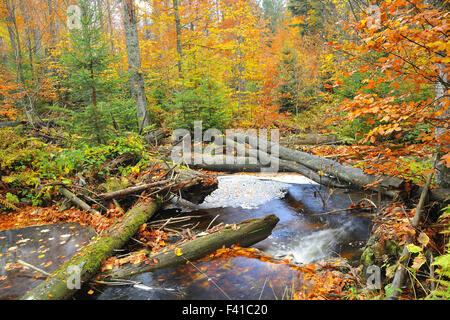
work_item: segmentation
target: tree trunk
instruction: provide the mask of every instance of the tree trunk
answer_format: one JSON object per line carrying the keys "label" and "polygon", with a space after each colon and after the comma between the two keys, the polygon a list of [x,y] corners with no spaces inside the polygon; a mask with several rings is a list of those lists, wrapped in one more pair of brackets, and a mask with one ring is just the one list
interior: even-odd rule
{"label": "tree trunk", "polygon": [[69,289],[70,285],[74,279],[74,275],[78,269],[81,283],[88,281],[97,273],[103,259],[112,256],[118,248],[119,249],[138,231],[139,227],[151,218],[158,208],[157,204],[153,202],[141,203],[132,209],[105,234],[97,236],[88,246],[84,248],[68,262],[59,268],[45,281],[35,288],[31,290],[20,299],[25,300],[60,300],[69,298],[76,292],[76,288]]}
{"label": "tree trunk", "polygon": [[137,274],[148,272],[160,269],[172,267],[202,258],[211,253],[223,247],[230,247],[233,245],[238,245],[242,247],[248,247],[261,241],[271,235],[272,231],[280,220],[276,215],[269,215],[263,218],[247,220],[238,224],[193,240],[187,242],[170,251],[158,253],[150,254],[149,257],[153,262],[155,258],[159,262],[151,265],[144,262],[110,271],[104,274],[105,277],[112,278],[122,278]]}
{"label": "tree trunk", "polygon": [[108,21],[109,36],[111,47],[111,52],[115,53],[114,37],[113,39],[114,31],[112,19],[112,13],[110,0],[106,0],[106,10]]}
{"label": "tree trunk", "polygon": [[176,40],[178,57],[177,66],[178,64],[179,77],[182,78],[182,59],[183,55],[182,51],[181,34],[181,24],[179,14],[178,0],[173,0],[173,7],[175,20],[176,32]]}
{"label": "tree trunk", "polygon": [[[302,152],[289,149],[274,143],[268,143],[260,140],[258,146],[258,140],[248,139],[250,137],[239,133],[233,134],[233,139],[238,139],[241,141],[249,140],[249,144],[254,148],[261,148],[269,153],[271,152],[271,148],[278,148],[279,152],[279,157],[282,159],[295,162],[315,171],[321,171],[341,181],[355,185],[361,188],[365,188],[367,185],[372,184],[381,179],[379,183],[383,193],[389,193],[389,189],[398,189],[403,185],[403,180],[398,178],[385,176],[379,177],[367,175],[361,169],[342,165],[338,162],[312,155]],[[378,191],[379,187],[370,187],[373,191]]]}
{"label": "tree trunk", "polygon": [[135,5],[134,4],[134,0],[123,0],[123,14],[125,33],[129,69],[130,75],[130,88],[131,94],[136,101],[137,109],[137,116],[141,132],[144,127],[148,127],[151,123],[147,108],[147,100],[145,92],[145,86],[144,79],[141,67],[141,56],[140,52],[137,22]]}
{"label": "tree trunk", "polygon": [[[448,80],[448,76],[445,70],[445,64],[438,65],[439,75],[441,81],[437,81],[436,86],[436,108],[438,112],[444,106],[447,89],[444,84],[449,84]],[[436,184],[443,188],[450,188],[450,169],[445,164],[438,164],[436,167],[436,173],[435,180]],[[448,152],[450,152],[450,145],[439,145],[438,158],[439,159]],[[442,126],[437,126],[435,130],[436,132],[436,137],[439,138],[443,136],[445,131],[448,131],[450,128]],[[450,108],[447,108],[440,117],[443,119],[450,117]],[[442,125],[448,124],[448,120],[446,121],[442,121]]]}

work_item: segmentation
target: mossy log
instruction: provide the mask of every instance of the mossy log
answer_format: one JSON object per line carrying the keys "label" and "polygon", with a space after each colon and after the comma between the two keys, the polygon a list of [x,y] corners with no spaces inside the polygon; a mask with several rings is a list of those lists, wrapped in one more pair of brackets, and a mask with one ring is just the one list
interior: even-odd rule
{"label": "mossy log", "polygon": [[151,254],[149,257],[153,262],[156,259],[158,263],[152,264],[141,263],[118,268],[103,274],[104,278],[125,278],[137,274],[154,271],[160,269],[172,267],[194,261],[203,257],[223,247],[230,247],[233,245],[238,245],[242,247],[248,247],[263,240],[271,235],[272,231],[280,220],[276,215],[269,215],[259,219],[253,219],[242,222],[236,225],[225,228],[224,229],[187,242],[170,251]]}
{"label": "mossy log", "polygon": [[80,277],[80,283],[86,282],[94,276],[99,270],[102,260],[111,256],[119,249],[138,231],[139,227],[151,218],[158,209],[158,204],[154,202],[143,202],[133,208],[105,233],[94,238],[88,246],[84,247],[81,251],[65,264],[59,268],[48,278],[42,283],[20,298],[23,300],[60,300],[69,298],[78,290],[70,285],[77,273]]}

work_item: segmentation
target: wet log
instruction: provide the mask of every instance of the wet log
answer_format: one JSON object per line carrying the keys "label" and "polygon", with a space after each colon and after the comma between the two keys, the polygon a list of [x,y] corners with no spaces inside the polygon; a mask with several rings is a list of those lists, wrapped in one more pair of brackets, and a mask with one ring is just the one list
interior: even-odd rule
{"label": "wet log", "polygon": [[170,251],[151,254],[147,257],[152,261],[156,260],[159,263],[149,264],[143,262],[125,267],[119,267],[103,274],[107,278],[125,278],[133,275],[176,266],[188,263],[204,257],[209,254],[223,247],[230,247],[234,245],[239,245],[242,247],[248,247],[261,241],[271,235],[272,231],[280,220],[276,215],[269,215],[263,218],[247,220],[236,225],[230,226],[224,229],[187,242]]}
{"label": "wet log", "polygon": [[150,219],[158,209],[158,204],[154,202],[144,202],[134,207],[123,217],[105,233],[95,237],[88,246],[84,247],[81,251],[65,264],[56,270],[52,275],[39,285],[20,298],[23,300],[60,300],[70,298],[77,290],[75,284],[78,277],[81,284],[92,278],[99,270],[102,260],[111,256],[119,249],[138,231],[139,227]]}
{"label": "wet log", "polygon": [[[278,152],[280,158],[286,160],[295,162],[315,171],[321,171],[332,177],[336,178],[337,180],[347,182],[360,188],[364,188],[368,185],[373,184],[378,180],[381,187],[381,192],[391,197],[397,195],[397,193],[392,191],[401,187],[404,181],[401,179],[393,177],[379,176],[373,176],[365,174],[362,169],[342,165],[338,162],[328,159],[316,156],[299,151],[289,149],[274,143],[256,140],[247,135],[239,133],[236,133],[232,136],[234,140],[245,141],[253,148],[272,154],[272,149]],[[380,188],[377,186],[368,188],[378,192]]]}

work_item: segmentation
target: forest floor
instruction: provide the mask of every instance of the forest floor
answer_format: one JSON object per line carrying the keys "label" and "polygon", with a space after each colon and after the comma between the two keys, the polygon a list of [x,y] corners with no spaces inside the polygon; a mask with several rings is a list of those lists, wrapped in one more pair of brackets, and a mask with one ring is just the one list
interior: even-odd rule
{"label": "forest floor", "polygon": [[[37,181],[35,187],[27,186],[28,196],[33,193],[44,194],[43,201],[22,201],[18,198],[19,190],[25,183],[20,184],[16,174],[29,174],[37,169],[36,163],[27,157],[39,157],[32,151],[27,151],[30,143],[35,144],[35,137],[29,141],[25,139],[15,148],[20,147],[24,153],[29,152],[24,158],[20,155],[11,161],[17,165],[3,171],[3,177],[0,183],[0,231],[31,226],[53,224],[63,222],[74,222],[84,226],[90,226],[100,234],[108,230],[137,199],[128,198],[100,203],[91,199],[103,192],[114,191],[152,181],[161,181],[172,174],[170,167],[164,167],[164,154],[171,145],[162,146],[156,149],[140,148],[139,155],[133,154],[136,150],[122,150],[105,155],[103,150],[89,150],[83,154],[92,154],[90,163],[99,162],[82,176],[64,169],[57,179],[44,179]],[[426,218],[420,231],[410,226],[415,212],[415,200],[409,199],[405,201],[392,201],[386,206],[377,209],[370,240],[370,256],[364,253],[359,266],[352,266],[347,263],[314,263],[302,266],[292,264],[289,259],[279,261],[257,250],[238,247],[220,249],[208,257],[239,256],[257,258],[275,263],[283,263],[295,269],[303,271],[310,284],[309,290],[298,289],[286,297],[294,299],[383,299],[389,295],[389,283],[392,281],[401,251],[410,236],[420,236],[417,246],[419,251],[409,272],[409,284],[402,292],[400,299],[415,299],[429,297],[431,290],[436,289],[433,280],[433,273],[428,256],[429,249],[442,254],[445,250],[445,239],[441,233],[449,223],[449,217],[437,221],[436,203],[427,203]],[[359,167],[364,165],[364,160],[376,151],[371,146],[326,143],[317,145],[309,145],[289,144],[289,147],[322,157]],[[173,245],[168,239],[174,236],[177,231],[154,226],[150,222],[140,227],[135,239],[153,250]],[[74,207],[58,191],[61,186],[66,187],[90,204],[91,209],[101,211],[101,216]],[[367,288],[367,277],[365,273],[369,263],[379,264],[382,269],[383,286],[372,291]],[[122,258],[113,257],[103,262],[101,270],[108,270],[110,267],[130,263],[130,257]],[[151,188],[139,193],[138,198],[156,199],[164,195],[163,188]],[[421,155],[423,151],[418,148],[411,147],[411,155]],[[56,152],[66,152],[60,147],[52,146]],[[202,171],[213,176],[224,173]],[[409,174],[414,171],[414,167],[407,164]],[[116,168],[117,162],[121,162],[120,169]],[[17,177],[15,182],[7,177]],[[45,146],[53,144],[46,141]],[[38,142],[40,148],[44,142]]]}

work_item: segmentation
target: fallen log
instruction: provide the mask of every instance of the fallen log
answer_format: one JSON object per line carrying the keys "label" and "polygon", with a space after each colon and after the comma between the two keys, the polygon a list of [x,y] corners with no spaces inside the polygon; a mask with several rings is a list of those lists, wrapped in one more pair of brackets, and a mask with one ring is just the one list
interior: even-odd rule
{"label": "fallen log", "polygon": [[0,128],[16,127],[17,126],[21,125],[25,125],[29,122],[25,121],[0,121]]}
{"label": "fallen log", "polygon": [[92,213],[92,214],[101,215],[99,212],[93,209],[87,204],[67,189],[63,187],[60,187],[59,192],[64,196],[70,201],[77,206],[83,210]]}
{"label": "fallen log", "polygon": [[106,278],[125,278],[133,275],[157,270],[159,269],[172,267],[196,260],[204,257],[208,254],[213,252],[223,247],[230,247],[233,245],[239,245],[243,247],[248,247],[263,240],[269,236],[279,221],[278,217],[274,215],[269,215],[263,218],[248,220],[221,230],[187,242],[170,251],[151,254],[148,261],[157,261],[157,263],[149,264],[143,262],[111,270],[102,275]]}
{"label": "fallen log", "polygon": [[143,202],[133,208],[104,234],[97,236],[89,245],[84,248],[68,262],[59,268],[48,278],[43,282],[20,298],[23,300],[59,300],[66,299],[72,296],[78,290],[74,286],[77,274],[81,283],[85,282],[90,279],[97,273],[103,259],[112,256],[118,248],[119,249],[138,231],[139,227],[150,219],[158,209],[158,204],[154,202]]}
{"label": "fallen log", "polygon": [[249,142],[248,143],[252,148],[265,150],[263,152],[271,153],[272,148],[278,149],[279,158],[286,160],[295,162],[315,171],[321,171],[337,179],[365,189],[366,186],[375,184],[378,180],[381,187],[375,186],[368,187],[375,191],[379,191],[391,197],[398,194],[391,189],[400,189],[403,183],[403,180],[398,178],[382,176],[380,177],[367,175],[361,169],[342,165],[335,161],[312,155],[299,151],[289,149],[274,143],[268,143],[262,140],[251,138],[247,135],[239,133],[236,133],[232,136],[234,140]]}
{"label": "fallen log", "polygon": [[339,143],[337,136],[333,135],[325,135],[310,133],[312,134],[299,135],[295,135],[281,138],[280,141],[281,143],[289,145],[313,145],[330,144],[334,144]]}
{"label": "fallen log", "polygon": [[139,193],[151,188],[166,185],[172,181],[169,180],[162,180],[164,181],[159,181],[142,185],[131,187],[124,189],[106,193],[100,194],[99,197],[104,200],[118,199],[119,198],[125,197],[129,195]]}
{"label": "fallen log", "polygon": [[300,164],[293,162],[280,159],[277,166],[272,162],[271,166],[266,166],[260,163],[256,158],[246,157],[239,157],[229,158],[227,163],[227,156],[211,156],[210,160],[215,162],[210,164],[203,163],[193,166],[196,168],[213,171],[237,173],[240,172],[296,172],[320,184],[335,188],[347,188],[349,185],[342,184],[327,176],[321,175],[306,167]]}
{"label": "fallen log", "polygon": [[270,167],[262,165],[256,158],[248,157],[243,157],[221,156],[208,156],[208,164],[204,161],[199,164],[194,164],[192,167],[211,171],[224,172],[230,172],[234,173],[239,172],[260,172],[264,168],[269,169]]}
{"label": "fallen log", "polygon": [[295,172],[301,174],[310,179],[320,184],[335,188],[345,188],[349,186],[324,175],[321,175],[303,165],[298,163],[277,158],[268,154],[264,151],[248,148],[243,144],[230,139],[225,139],[227,147],[237,151],[237,155],[245,157],[233,157],[225,158],[225,156],[209,156],[209,161],[214,162],[209,165],[205,163],[200,165],[201,168],[215,171],[238,172],[279,172]]}

